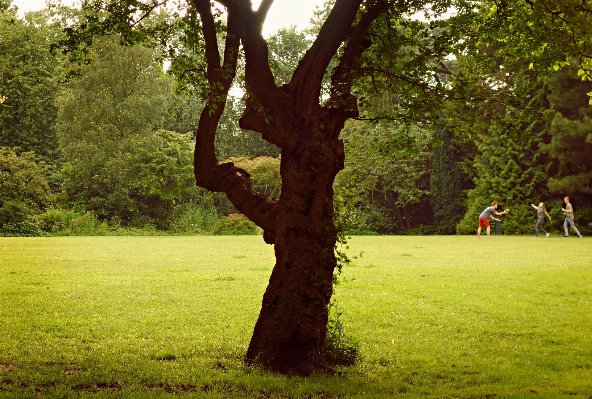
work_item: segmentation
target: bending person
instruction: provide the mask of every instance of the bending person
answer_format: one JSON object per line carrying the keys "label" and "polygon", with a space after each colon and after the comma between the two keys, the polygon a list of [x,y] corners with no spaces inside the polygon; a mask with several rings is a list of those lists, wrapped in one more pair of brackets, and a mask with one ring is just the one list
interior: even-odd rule
{"label": "bending person", "polygon": [[498,203],[494,201],[491,206],[485,209],[479,217],[479,225],[477,235],[479,239],[481,234],[482,226],[485,225],[486,227],[487,238],[490,239],[490,224],[488,219],[491,217],[494,220],[502,222],[501,220],[494,217],[493,215],[501,216],[508,213],[510,209],[506,209],[502,212],[497,212]]}

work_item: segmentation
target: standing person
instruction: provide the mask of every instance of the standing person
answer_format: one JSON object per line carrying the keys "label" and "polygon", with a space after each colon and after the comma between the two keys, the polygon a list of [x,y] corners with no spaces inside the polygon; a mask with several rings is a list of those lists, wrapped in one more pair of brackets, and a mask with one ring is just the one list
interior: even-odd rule
{"label": "standing person", "polygon": [[492,216],[495,215],[500,216],[508,213],[510,209],[505,209],[504,212],[497,212],[498,203],[494,201],[491,205],[491,207],[486,208],[479,217],[479,225],[477,235],[479,240],[483,224],[486,226],[487,238],[490,239],[490,224],[488,220],[490,216],[493,220],[502,221]]}
{"label": "standing person", "polygon": [[545,220],[544,216],[546,215],[549,219],[550,222],[551,218],[548,213],[545,207],[543,202],[540,202],[538,206],[538,207],[533,204],[530,205],[537,210],[537,219],[538,219],[537,223],[535,227],[535,236],[533,237],[537,238],[538,237],[538,233],[539,231],[543,231],[548,238],[550,234],[543,228],[543,226]]}
{"label": "standing person", "polygon": [[564,234],[565,232],[564,238],[568,238],[568,225],[570,225],[572,229],[576,232],[576,233],[578,237],[579,238],[583,237],[575,226],[574,221],[573,207],[570,203],[569,201],[569,197],[566,196],[564,199],[565,205],[566,203],[565,209],[562,209],[566,216],[563,226],[564,226]]}

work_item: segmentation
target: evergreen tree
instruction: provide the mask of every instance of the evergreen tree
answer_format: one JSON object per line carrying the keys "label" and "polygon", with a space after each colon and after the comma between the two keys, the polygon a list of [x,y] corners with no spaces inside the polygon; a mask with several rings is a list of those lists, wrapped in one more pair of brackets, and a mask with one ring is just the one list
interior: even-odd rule
{"label": "evergreen tree", "polygon": [[548,182],[549,189],[558,196],[573,195],[585,200],[588,206],[592,204],[592,107],[587,102],[587,93],[592,92],[592,81],[582,81],[577,75],[577,67],[570,65],[561,69],[555,77],[548,82],[549,92],[548,96],[551,107],[555,112],[554,117],[548,128],[551,139],[550,143],[545,146],[545,150],[554,160],[553,168],[556,173]]}
{"label": "evergreen tree", "polygon": [[435,139],[438,144],[433,148],[432,155],[432,172],[430,178],[430,200],[438,234],[454,234],[456,230],[456,225],[463,215],[464,209],[462,202],[463,190],[467,189],[468,179],[465,173],[462,172],[458,165],[461,160],[453,132],[449,129],[442,126],[436,127]]}
{"label": "evergreen tree", "polygon": [[[478,216],[493,201],[497,201],[502,209],[511,208],[510,214],[504,218],[504,233],[515,234],[523,234],[531,231],[532,213],[529,204],[548,197],[546,183],[548,179],[547,168],[548,162],[545,155],[541,150],[545,136],[544,126],[532,111],[512,108],[507,108],[506,113],[501,120],[492,120],[490,126],[477,137],[478,154],[473,162],[476,171],[475,188],[468,191],[467,202],[467,212],[457,226],[457,234],[472,234],[476,231]],[[537,96],[535,102],[539,101],[541,96]]]}

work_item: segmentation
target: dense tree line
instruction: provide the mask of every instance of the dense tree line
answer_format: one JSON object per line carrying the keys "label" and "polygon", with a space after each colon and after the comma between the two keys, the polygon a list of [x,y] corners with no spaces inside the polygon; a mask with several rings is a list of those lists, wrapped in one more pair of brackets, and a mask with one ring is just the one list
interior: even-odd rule
{"label": "dense tree line", "polygon": [[[117,225],[195,232],[201,229],[183,227],[174,219],[193,220],[189,215],[217,214],[221,216],[238,212],[224,196],[207,194],[194,187],[191,166],[193,133],[198,123],[196,115],[204,105],[199,96],[187,97],[175,93],[175,80],[165,76],[158,51],[139,46],[124,49],[114,38],[97,41],[90,50],[94,62],[84,68],[79,79],[66,80],[68,61],[48,46],[63,34],[55,12],[47,10],[19,17],[13,8],[1,11],[2,35],[0,142],[3,149],[3,178],[2,213],[5,234],[18,234],[20,222],[24,234],[36,233],[34,216],[55,208],[75,210],[79,215],[90,211],[98,220]],[[475,108],[470,119],[442,115],[432,125],[395,122],[369,123],[361,121],[349,124],[343,133],[347,154],[345,168],[335,184],[347,189],[346,200],[355,207],[349,231],[365,234],[473,234],[476,215],[494,199],[513,211],[504,221],[505,233],[530,233],[533,216],[528,204],[545,200],[556,216],[557,228],[561,217],[559,206],[564,195],[572,196],[580,223],[592,221],[592,171],[590,131],[592,112],[586,94],[592,91],[592,84],[578,76],[578,65],[574,58],[554,75],[529,90],[526,102],[489,109]],[[219,161],[231,159],[244,170],[257,165],[275,165],[262,174],[256,171],[258,190],[278,196],[280,150],[262,139],[258,133],[239,129],[238,122],[245,103],[236,97],[226,109],[215,140]],[[269,39],[270,57],[277,85],[286,84],[310,42],[312,32],[297,32],[294,27],[283,29]],[[32,165],[45,188],[33,205],[25,188],[20,199],[13,181],[17,175],[11,171],[20,164]],[[366,104],[369,109],[388,109],[392,103],[383,99]],[[454,131],[471,131],[470,140]],[[278,162],[251,161],[261,156]],[[524,62],[518,68],[529,69]]]}

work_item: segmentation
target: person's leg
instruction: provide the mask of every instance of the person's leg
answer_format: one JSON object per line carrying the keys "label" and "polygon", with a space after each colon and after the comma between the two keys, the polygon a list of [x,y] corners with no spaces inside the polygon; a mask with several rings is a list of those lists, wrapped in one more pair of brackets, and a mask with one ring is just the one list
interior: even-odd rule
{"label": "person's leg", "polygon": [[477,235],[479,239],[480,237],[481,231],[482,229],[481,224],[478,228]]}
{"label": "person's leg", "polygon": [[536,224],[535,227],[535,235],[533,236],[538,237],[538,234],[541,228],[541,226],[542,224],[540,219],[539,219]]}
{"label": "person's leg", "polygon": [[571,227],[574,231],[579,238],[581,235],[579,231],[576,227],[574,221],[571,219],[569,219],[569,222]]}
{"label": "person's leg", "polygon": [[540,230],[541,231],[543,231],[548,237],[549,234],[541,225]]}
{"label": "person's leg", "polygon": [[488,225],[486,229],[487,234],[487,238],[490,239],[490,226]]}
{"label": "person's leg", "polygon": [[563,228],[564,226],[564,237],[568,237],[568,220],[570,219],[566,218],[564,221]]}
{"label": "person's leg", "polygon": [[544,225],[545,221],[544,219],[541,219],[539,225],[540,223],[539,227],[539,231],[543,231],[548,237],[549,233],[544,229]]}

